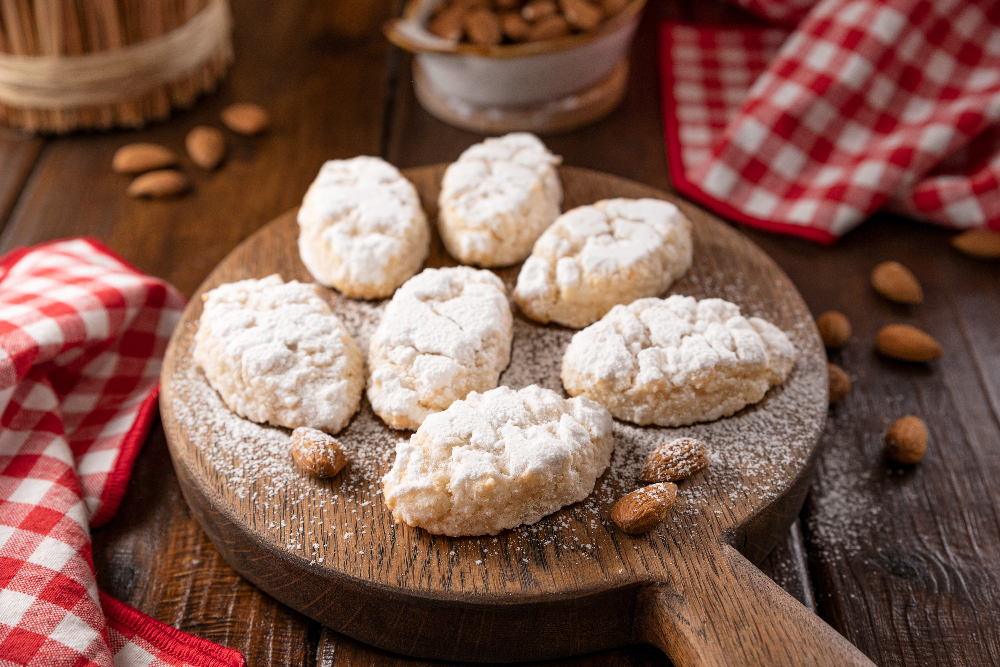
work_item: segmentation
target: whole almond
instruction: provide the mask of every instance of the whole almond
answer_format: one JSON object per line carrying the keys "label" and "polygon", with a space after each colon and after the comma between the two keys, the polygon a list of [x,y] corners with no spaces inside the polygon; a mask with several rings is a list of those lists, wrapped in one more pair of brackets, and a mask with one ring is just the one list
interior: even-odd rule
{"label": "whole almond", "polygon": [[570,33],[570,28],[566,20],[563,16],[557,14],[546,17],[533,24],[526,38],[527,41],[543,41],[560,37]]}
{"label": "whole almond", "polygon": [[917,304],[923,301],[923,293],[920,283],[909,269],[898,262],[892,261],[887,261],[876,266],[871,275],[871,282],[874,289],[883,296],[892,301],[904,304]]}
{"label": "whole almond", "polygon": [[850,322],[846,316],[838,311],[826,311],[816,319],[816,324],[825,347],[829,349],[836,349],[841,347],[848,341],[852,334],[852,328]]}
{"label": "whole almond", "polygon": [[643,487],[620,498],[611,510],[611,518],[622,531],[635,535],[647,532],[661,522],[666,516],[676,500],[677,487],[672,482],[662,482]]}
{"label": "whole almond", "polygon": [[640,475],[640,479],[645,482],[674,482],[686,479],[707,468],[709,464],[706,448],[702,442],[692,438],[678,438],[662,444],[648,456]]}
{"label": "whole almond", "polygon": [[251,103],[236,103],[224,108],[220,115],[222,122],[231,130],[239,134],[250,136],[260,133],[267,127],[270,121],[268,112],[261,106]]}
{"label": "whole almond", "polygon": [[465,12],[463,8],[455,6],[449,6],[437,14],[428,26],[428,30],[433,34],[444,39],[456,41],[461,39],[464,33],[464,26]]}
{"label": "whole almond", "polygon": [[943,353],[942,348],[938,342],[928,334],[912,326],[900,324],[894,324],[883,327],[879,332],[877,338],[877,350],[885,356],[903,361],[916,362],[926,362],[940,357]]}
{"label": "whole almond", "polygon": [[149,172],[141,175],[134,179],[127,189],[127,194],[134,197],[164,198],[179,195],[188,189],[189,182],[186,176],[180,172],[172,169],[164,169]]}
{"label": "whole almond", "polygon": [[589,31],[594,29],[600,24],[604,17],[604,11],[598,6],[593,4],[587,0],[560,0],[560,5],[567,22],[573,27],[583,31]]}
{"label": "whole almond", "polygon": [[223,133],[216,128],[207,126],[197,126],[188,133],[185,143],[188,154],[196,165],[207,170],[215,169],[222,160],[225,154],[225,141]]}
{"label": "whole almond", "polygon": [[291,454],[296,465],[311,475],[322,478],[327,478],[335,476],[343,469],[347,462],[347,458],[338,441],[330,435],[316,429],[305,427],[298,427],[291,434]]}
{"label": "whole almond", "polygon": [[602,7],[606,16],[610,17],[615,15],[622,11],[629,3],[630,0],[601,0]]}
{"label": "whole almond", "polygon": [[530,22],[534,22],[546,17],[557,14],[558,8],[554,0],[533,0],[523,6],[521,12],[524,19]]}
{"label": "whole almond", "polygon": [[922,460],[926,452],[928,441],[928,434],[925,423],[917,416],[909,415],[897,420],[890,428],[884,437],[888,455],[892,460],[902,464],[915,464]]}
{"label": "whole almond", "polygon": [[500,9],[506,10],[510,10],[519,9],[522,3],[522,0],[495,0],[495,5]]}
{"label": "whole almond", "polygon": [[134,174],[164,168],[176,164],[177,160],[176,154],[164,146],[153,143],[132,143],[121,147],[115,152],[112,162],[112,168],[115,173]]}
{"label": "whole almond", "polygon": [[477,8],[466,14],[464,24],[465,30],[470,42],[474,44],[486,46],[499,44],[502,40],[503,33],[499,17],[489,9],[483,8]]}
{"label": "whole almond", "polygon": [[846,372],[838,366],[828,362],[829,388],[829,403],[832,404],[837,402],[844,398],[852,389],[852,384]]}
{"label": "whole almond", "polygon": [[504,34],[512,41],[521,41],[525,39],[530,31],[530,24],[526,21],[517,12],[508,12],[501,15],[501,23]]}
{"label": "whole almond", "polygon": [[982,259],[1000,259],[1000,233],[986,229],[973,229],[952,237],[951,242],[956,249],[970,256]]}

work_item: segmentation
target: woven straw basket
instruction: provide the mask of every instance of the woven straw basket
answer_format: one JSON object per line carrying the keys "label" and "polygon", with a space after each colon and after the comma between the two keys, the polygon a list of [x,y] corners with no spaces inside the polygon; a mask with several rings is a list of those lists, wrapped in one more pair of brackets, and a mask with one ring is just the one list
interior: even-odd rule
{"label": "woven straw basket", "polygon": [[232,59],[231,18],[227,0],[0,0],[0,124],[43,133],[64,133],[79,129],[102,129],[141,126],[150,121],[166,118],[174,107],[190,106],[201,93],[214,89]]}

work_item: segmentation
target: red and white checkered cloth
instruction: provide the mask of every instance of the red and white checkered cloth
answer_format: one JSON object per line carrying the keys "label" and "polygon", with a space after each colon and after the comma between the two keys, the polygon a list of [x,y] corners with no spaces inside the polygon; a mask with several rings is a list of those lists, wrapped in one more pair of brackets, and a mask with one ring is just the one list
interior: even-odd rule
{"label": "red and white checkered cloth", "polygon": [[667,150],[676,189],[728,218],[754,226],[825,242],[835,240],[881,207],[954,229],[984,226],[1000,231],[1000,3],[984,0],[736,0],[743,6],[773,20],[798,22],[794,29],[701,26],[667,23],[662,25],[660,54]]}
{"label": "red and white checkered cloth", "polygon": [[92,240],[70,239],[12,252],[0,261],[0,665],[143,666],[179,665],[234,667],[245,663],[237,652],[175,630],[97,591],[89,530],[111,519],[123,497],[131,468],[155,413],[160,364],[170,335],[184,307],[184,298],[165,282],[146,276]]}

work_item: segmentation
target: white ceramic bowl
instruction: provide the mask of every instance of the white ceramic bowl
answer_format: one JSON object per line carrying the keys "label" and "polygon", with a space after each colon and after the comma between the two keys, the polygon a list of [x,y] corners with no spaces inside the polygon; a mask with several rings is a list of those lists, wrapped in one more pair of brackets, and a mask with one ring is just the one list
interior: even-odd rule
{"label": "white ceramic bowl", "polygon": [[[426,27],[434,12],[445,0],[410,0],[402,17],[386,24],[386,34],[394,44],[414,53],[419,74],[435,99],[430,106],[424,98],[428,91],[418,89],[418,95],[428,110],[440,116],[442,105],[461,115],[471,117],[476,114],[498,118],[507,110],[527,120],[533,111],[545,106],[574,107],[574,96],[599,87],[611,78],[621,79],[621,85],[607,92],[617,98],[605,112],[616,106],[623,92],[628,50],[646,0],[632,0],[620,13],[592,32],[575,34],[547,41],[489,46],[481,46],[445,40],[430,33]],[[607,108],[608,99],[601,103]],[[444,118],[451,123],[455,118]]]}

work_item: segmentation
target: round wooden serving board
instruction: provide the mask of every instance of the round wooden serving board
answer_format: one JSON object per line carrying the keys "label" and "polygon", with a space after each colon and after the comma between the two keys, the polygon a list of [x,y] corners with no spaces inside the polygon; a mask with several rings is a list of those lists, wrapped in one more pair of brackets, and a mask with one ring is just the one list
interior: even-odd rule
{"label": "round wooden serving board", "polygon": [[[204,292],[222,283],[278,273],[286,280],[312,281],[298,256],[295,211],[280,216],[241,244],[212,272],[193,297],[167,351],[161,380],[161,412],[176,470],[190,508],[226,560],[245,577],[276,598],[339,632],[390,651],[438,659],[494,662],[552,658],[636,642],[655,643],[678,665],[871,664],[850,644],[751,565],[763,558],[788,528],[802,505],[827,411],[826,358],[809,311],[789,279],[758,247],[706,212],[653,188],[602,173],[563,167],[564,210],[608,197],[655,197],[675,201],[694,223],[694,265],[670,293],[725,298],[787,331],[800,353],[792,376],[758,403],[725,420],[678,429],[639,427],[615,421],[616,448],[610,467],[588,499],[529,525],[486,537],[448,538],[394,523],[380,496],[380,477],[391,467],[395,444],[411,434],[386,428],[366,402],[338,437],[351,457],[351,465],[334,480],[319,481],[298,472],[290,461],[287,430],[255,424],[229,413],[192,360],[192,348]],[[664,440],[684,435],[699,437],[710,449],[711,469],[679,484],[678,501],[667,520],[647,534],[634,537],[618,531],[608,516],[617,497],[640,486],[635,475],[649,451]],[[561,392],[559,361],[573,331],[556,326],[541,326],[523,317],[512,303],[516,326],[511,364],[499,382],[517,388],[535,383]],[[327,289],[328,301],[365,351],[385,302],[353,301]],[[442,165],[408,170],[431,221],[435,221]],[[454,265],[435,236],[427,266]],[[512,290],[518,268],[497,271]]]}

